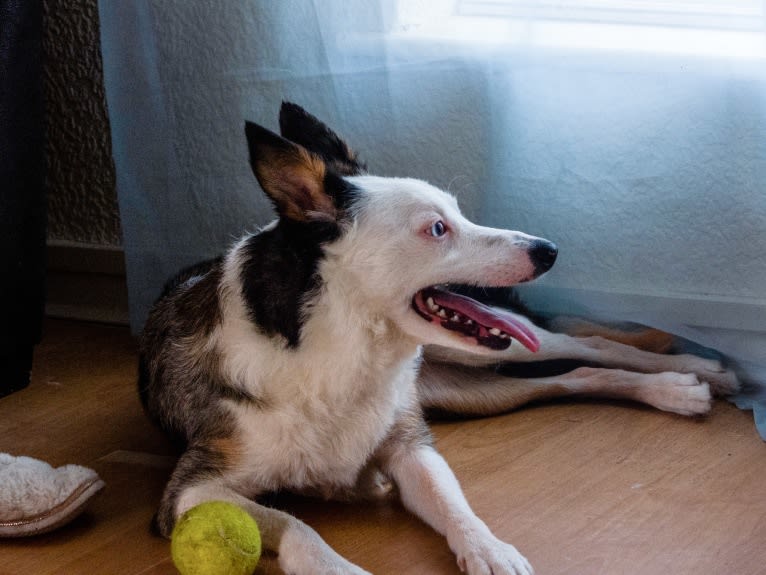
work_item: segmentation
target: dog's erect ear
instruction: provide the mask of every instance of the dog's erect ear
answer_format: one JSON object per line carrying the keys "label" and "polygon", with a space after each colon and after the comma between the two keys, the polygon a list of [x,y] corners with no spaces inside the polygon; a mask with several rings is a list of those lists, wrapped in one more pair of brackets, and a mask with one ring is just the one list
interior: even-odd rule
{"label": "dog's erect ear", "polygon": [[297,221],[336,220],[337,211],[332,199],[324,190],[326,166],[321,158],[303,148],[254,123],[246,122],[245,131],[249,149],[251,167],[262,188],[273,202],[280,216]]}
{"label": "dog's erect ear", "polygon": [[289,102],[283,102],[280,111],[279,123],[282,136],[302,146],[321,157],[331,168],[341,175],[351,176],[360,174],[366,171],[366,166],[358,160],[357,156],[341,138],[325,124],[299,106]]}

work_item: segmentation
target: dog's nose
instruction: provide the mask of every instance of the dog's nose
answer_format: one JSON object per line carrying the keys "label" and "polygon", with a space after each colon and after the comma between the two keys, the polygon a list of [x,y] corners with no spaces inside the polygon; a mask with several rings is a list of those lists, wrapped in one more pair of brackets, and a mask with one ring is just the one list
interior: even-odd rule
{"label": "dog's nose", "polygon": [[558,252],[557,246],[552,242],[542,239],[537,239],[531,242],[528,253],[535,267],[535,275],[538,276],[546,272],[552,267],[556,260]]}

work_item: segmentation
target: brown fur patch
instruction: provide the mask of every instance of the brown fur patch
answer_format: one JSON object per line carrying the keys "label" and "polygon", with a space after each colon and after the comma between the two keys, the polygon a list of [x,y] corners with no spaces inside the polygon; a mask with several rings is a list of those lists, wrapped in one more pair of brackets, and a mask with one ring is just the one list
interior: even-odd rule
{"label": "brown fur patch", "polygon": [[604,327],[600,329],[583,330],[583,333],[578,333],[575,335],[584,337],[591,336],[598,336],[646,351],[656,353],[667,353],[672,349],[675,339],[672,335],[657,329],[647,328],[636,331],[623,331],[611,328]]}
{"label": "brown fur patch", "polygon": [[264,189],[276,203],[281,214],[296,221],[305,221],[317,219],[335,219],[337,215],[336,209],[330,197],[325,193],[324,182],[326,167],[322,160],[301,147],[295,146],[291,149],[270,149],[266,151],[267,158],[257,165],[257,176]]}
{"label": "brown fur patch", "polygon": [[613,341],[638,348],[645,351],[656,353],[669,353],[675,345],[675,339],[673,335],[654,328],[638,327],[634,329],[626,329],[600,324],[575,317],[562,316],[555,319],[550,322],[552,329],[574,337],[587,337],[598,336]]}
{"label": "brown fur patch", "polygon": [[242,459],[244,450],[241,442],[237,436],[230,437],[219,437],[211,439],[207,444],[208,449],[220,457],[219,462],[224,469],[230,469],[236,467]]}
{"label": "brown fur patch", "polygon": [[675,339],[673,335],[667,333],[656,329],[646,329],[634,334],[627,333],[623,335],[623,340],[615,339],[615,340],[638,348],[647,351],[657,353],[667,353],[671,351],[675,343]]}

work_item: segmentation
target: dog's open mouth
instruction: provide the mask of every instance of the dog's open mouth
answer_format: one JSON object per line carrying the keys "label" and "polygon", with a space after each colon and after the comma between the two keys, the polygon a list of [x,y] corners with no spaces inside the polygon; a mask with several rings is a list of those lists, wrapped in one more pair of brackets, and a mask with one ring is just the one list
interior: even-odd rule
{"label": "dog's open mouth", "polygon": [[448,291],[445,286],[431,286],[416,293],[412,301],[413,308],[422,317],[431,322],[437,322],[444,328],[474,339],[480,345],[495,350],[507,349],[514,338],[532,352],[539,350],[539,341],[528,327],[517,320],[510,313],[497,308],[490,307],[471,298]]}

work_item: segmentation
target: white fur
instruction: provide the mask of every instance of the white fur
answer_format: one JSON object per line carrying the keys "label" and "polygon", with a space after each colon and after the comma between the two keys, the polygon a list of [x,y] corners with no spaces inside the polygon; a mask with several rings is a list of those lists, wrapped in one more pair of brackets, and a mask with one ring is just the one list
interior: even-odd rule
{"label": "white fur", "polygon": [[[411,299],[415,292],[430,285],[448,282],[459,283],[480,283],[487,286],[509,286],[531,278],[535,268],[528,255],[528,247],[535,238],[520,232],[481,227],[467,220],[460,212],[452,196],[420,180],[369,176],[358,176],[347,179],[364,190],[364,203],[355,228],[338,241],[328,247],[328,260],[324,265],[331,273],[329,277],[342,277],[347,287],[345,295],[351,296],[363,306],[380,310],[403,331],[421,343],[440,344],[478,354],[485,354],[488,349],[477,345],[474,339],[430,325],[411,309]],[[450,231],[441,238],[430,237],[425,232],[433,223],[442,220]]]}

